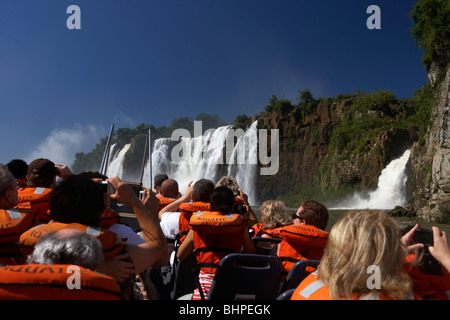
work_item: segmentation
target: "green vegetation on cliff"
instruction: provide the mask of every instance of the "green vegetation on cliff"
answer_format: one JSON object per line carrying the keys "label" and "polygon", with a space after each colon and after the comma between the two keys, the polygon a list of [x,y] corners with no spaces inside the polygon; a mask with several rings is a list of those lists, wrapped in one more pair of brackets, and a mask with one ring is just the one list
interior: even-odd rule
{"label": "green vegetation on cliff", "polygon": [[446,0],[418,0],[410,14],[416,25],[412,29],[412,34],[415,39],[417,44],[424,50],[424,54],[422,60],[427,71],[430,71],[431,66],[434,64],[442,70],[445,69],[450,60],[450,1]]}

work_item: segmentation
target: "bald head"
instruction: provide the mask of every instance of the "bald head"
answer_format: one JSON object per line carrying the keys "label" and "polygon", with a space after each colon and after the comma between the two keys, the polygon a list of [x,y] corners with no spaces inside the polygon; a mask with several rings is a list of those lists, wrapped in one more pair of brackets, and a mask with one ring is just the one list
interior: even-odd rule
{"label": "bald head", "polygon": [[178,184],[175,180],[171,179],[166,179],[161,185],[161,195],[165,197],[173,198],[177,198],[179,193]]}

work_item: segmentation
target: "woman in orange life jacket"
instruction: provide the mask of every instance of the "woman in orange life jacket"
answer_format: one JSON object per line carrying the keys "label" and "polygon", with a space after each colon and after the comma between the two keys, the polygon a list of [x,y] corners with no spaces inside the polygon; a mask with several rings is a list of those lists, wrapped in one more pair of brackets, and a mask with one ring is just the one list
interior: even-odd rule
{"label": "woman in orange life jacket", "polygon": [[248,195],[241,190],[235,178],[231,176],[224,176],[216,183],[216,187],[221,187],[219,186],[228,187],[233,192],[235,199],[235,205],[233,211],[235,213],[242,214],[240,215],[246,214],[248,217],[248,226],[251,227],[255,224],[258,223],[258,219],[248,201]]}
{"label": "woman in orange life jacket", "polygon": [[[214,190],[214,183],[207,179],[199,179],[192,187],[192,181],[189,185],[184,195],[174,201],[163,208],[158,214],[161,221],[160,225],[163,232],[166,237],[168,244],[168,251],[169,265],[159,268],[152,268],[146,271],[144,275],[144,284],[147,290],[151,292],[149,296],[156,296],[162,299],[169,299],[170,290],[174,287],[170,281],[162,282],[162,273],[172,273],[177,264],[176,255],[176,250],[184,240],[190,229],[189,220],[194,212],[203,211],[210,211],[210,201],[211,195]],[[165,281],[170,277],[164,277]]]}
{"label": "woman in orange life jacket", "polygon": [[[307,277],[297,288],[292,296],[291,300],[364,299],[423,299],[423,293],[415,284],[408,273],[409,268],[405,266],[405,258],[407,254],[423,248],[423,244],[411,244],[417,225],[402,237],[397,223],[382,211],[368,210],[350,212],[334,225],[330,233],[328,243],[317,271]],[[444,252],[444,256],[450,257],[450,251],[448,247],[444,250],[437,245],[436,251]],[[450,275],[446,273],[439,281],[449,284]],[[450,289],[441,286],[442,291]]]}
{"label": "woman in orange life jacket", "polygon": [[272,233],[273,229],[293,224],[292,218],[287,214],[284,202],[276,200],[267,200],[262,203],[260,210],[260,222],[253,225],[249,230],[252,237],[276,237]]}
{"label": "woman in orange life jacket", "polygon": [[[193,252],[197,259],[197,262],[200,269],[199,277],[199,281],[204,297],[207,297],[215,273],[220,260],[228,254],[232,252],[239,252],[254,253],[255,249],[249,235],[246,224],[246,220],[242,219],[240,215],[232,213],[234,201],[234,194],[228,187],[216,187],[211,196],[211,211],[204,212],[200,212],[193,214],[190,221],[191,229],[183,243],[178,249],[177,256],[180,260],[186,258]],[[200,299],[198,288],[194,291],[193,300]]]}

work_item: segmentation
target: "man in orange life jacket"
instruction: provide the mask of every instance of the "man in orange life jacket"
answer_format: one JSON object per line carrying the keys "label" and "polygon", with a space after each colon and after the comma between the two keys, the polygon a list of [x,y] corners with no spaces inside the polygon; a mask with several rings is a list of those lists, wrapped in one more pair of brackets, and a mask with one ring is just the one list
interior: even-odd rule
{"label": "man in orange life jacket", "polygon": [[39,158],[34,160],[29,164],[26,178],[27,182],[27,186],[25,187],[19,188],[18,192],[19,196],[19,203],[17,208],[23,208],[30,209],[34,211],[38,211],[38,220],[46,222],[50,221],[50,216],[48,203],[49,195],[56,183],[56,177],[60,177],[61,179],[65,179],[71,175],[72,173],[68,167],[64,165],[54,163],[48,159]]}
{"label": "man in orange life jacket", "polygon": [[193,212],[202,211],[210,211],[210,199],[215,187],[213,182],[207,179],[199,179],[192,188],[191,184],[190,184],[185,194],[161,210],[158,215],[161,221],[160,225],[167,238],[175,240],[177,236],[180,241],[180,237],[184,238],[190,229],[189,220]]}
{"label": "man in orange life jacket", "polygon": [[16,179],[10,171],[7,166],[0,164],[0,245],[1,243],[0,250],[1,255],[0,260],[0,264],[15,264],[21,261],[21,253],[15,242],[18,240],[22,233],[34,226],[36,219],[36,212],[31,212],[29,209],[15,208],[18,203],[18,191]]}
{"label": "man in orange life jacket", "polygon": [[279,228],[274,230],[274,235],[284,239],[278,246],[278,255],[282,263],[282,273],[283,279],[297,261],[306,259],[315,260],[320,260],[327,242],[328,233],[324,231],[327,225],[329,216],[327,208],[316,201],[312,200],[305,200],[293,216],[294,224]]}
{"label": "man in orange life jacket", "polygon": [[168,179],[164,181],[163,181],[160,188],[160,192],[159,196],[157,193],[157,196],[160,201],[158,212],[162,210],[164,207],[173,202],[180,197],[179,189],[177,181],[173,179]]}

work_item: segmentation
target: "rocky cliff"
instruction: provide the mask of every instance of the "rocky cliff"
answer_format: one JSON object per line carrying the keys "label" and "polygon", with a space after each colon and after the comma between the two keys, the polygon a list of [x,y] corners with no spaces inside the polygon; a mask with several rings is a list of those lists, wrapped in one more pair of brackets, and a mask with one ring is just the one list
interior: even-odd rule
{"label": "rocky cliff", "polygon": [[[420,147],[416,142],[413,147],[409,169],[410,182],[408,186],[408,191],[410,196],[406,207],[410,210],[416,211],[419,217],[429,221],[434,221],[444,223],[450,223],[450,112],[450,68],[444,73],[432,68],[429,74],[430,82],[432,83],[436,99],[432,111],[430,126],[426,138],[426,144]],[[441,80],[437,75],[438,73],[444,74]]]}
{"label": "rocky cliff", "polygon": [[[260,119],[260,128],[279,129],[280,141],[280,167],[277,175],[259,178],[262,198],[282,197],[288,203],[292,197],[294,203],[305,197],[323,198],[332,201],[348,192],[376,188],[381,170],[393,159],[398,157],[418,139],[418,129],[412,121],[404,122],[411,114],[407,112],[394,112],[398,106],[405,103],[389,95],[389,99],[373,99],[374,96],[386,96],[385,92],[370,94],[356,94],[333,99],[321,99],[311,111],[303,117],[298,117],[299,111],[306,106],[301,104],[292,107],[289,113],[265,112]],[[377,119],[375,124],[369,123]],[[359,127],[364,123],[367,127]]]}

